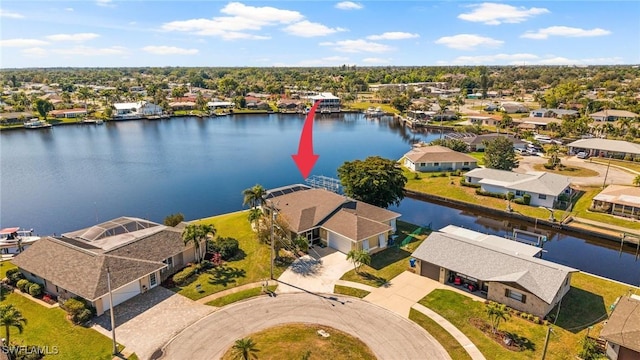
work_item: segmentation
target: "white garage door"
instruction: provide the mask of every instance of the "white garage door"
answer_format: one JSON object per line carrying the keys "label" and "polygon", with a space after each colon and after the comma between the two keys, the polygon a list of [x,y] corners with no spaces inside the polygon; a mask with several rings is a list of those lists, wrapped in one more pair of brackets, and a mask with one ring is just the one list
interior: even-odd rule
{"label": "white garage door", "polygon": [[[115,307],[116,306],[129,299],[139,294],[140,294],[140,287],[139,282],[137,280],[123,287],[113,291],[112,294]],[[108,294],[102,298],[103,304],[103,308],[105,312],[110,309],[109,297]]]}
{"label": "white garage door", "polygon": [[351,244],[352,244],[351,240],[335,233],[329,232],[328,235],[328,246],[344,253],[348,253],[351,249]]}

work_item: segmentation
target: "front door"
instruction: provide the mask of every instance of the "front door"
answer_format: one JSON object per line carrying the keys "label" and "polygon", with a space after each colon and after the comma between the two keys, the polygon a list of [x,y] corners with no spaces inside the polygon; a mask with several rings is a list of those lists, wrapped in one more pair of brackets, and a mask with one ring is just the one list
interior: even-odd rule
{"label": "front door", "polygon": [[157,279],[155,271],[154,273],[150,274],[150,288],[155,288],[153,287],[157,286]]}

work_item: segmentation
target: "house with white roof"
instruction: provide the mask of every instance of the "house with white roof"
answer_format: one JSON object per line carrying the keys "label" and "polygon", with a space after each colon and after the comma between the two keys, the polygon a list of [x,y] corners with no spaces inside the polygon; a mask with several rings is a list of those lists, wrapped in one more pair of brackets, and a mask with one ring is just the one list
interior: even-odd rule
{"label": "house with white roof", "polygon": [[432,232],[413,253],[412,257],[416,260],[415,269],[418,274],[443,283],[471,285],[485,295],[488,300],[499,302],[517,310],[529,313],[543,318],[558,304],[570,289],[572,274],[578,270],[538,258],[540,248],[496,236],[484,234],[455,226],[450,225],[442,229]]}
{"label": "house with white roof", "polygon": [[570,181],[569,177],[551,173],[543,172],[516,173],[511,171],[483,168],[477,168],[464,174],[466,182],[473,184],[479,184],[481,190],[486,192],[506,194],[510,192],[514,194],[516,198],[522,198],[526,194],[530,195],[530,205],[551,208],[555,207],[561,195],[565,194],[567,196],[571,194]]}
{"label": "house with white roof", "polygon": [[629,119],[633,120],[639,118],[640,118],[640,115],[637,114],[630,111],[622,110],[610,109],[612,110],[604,110],[593,113],[588,115],[596,121],[600,122],[607,121],[616,121],[622,119]]}
{"label": "house with white roof", "polygon": [[163,111],[161,106],[145,101],[138,101],[140,102],[120,103],[116,103],[112,105],[115,109],[114,118],[131,118],[141,118],[147,116],[162,115]]}
{"label": "house with white roof", "polygon": [[594,138],[587,139],[580,139],[568,144],[570,154],[575,154],[582,151],[587,152],[589,157],[594,156],[620,158],[622,159],[628,155],[635,158],[640,157],[640,144],[633,143],[625,141]]}
{"label": "house with white roof", "polygon": [[568,109],[546,108],[541,108],[534,110],[530,111],[530,117],[554,118],[562,118],[566,116],[575,117],[579,115],[579,111]]}
{"label": "house with white roof", "polygon": [[320,104],[317,111],[324,112],[340,112],[340,98],[336,96],[329,92],[323,92],[316,95],[308,96],[307,98],[314,103],[319,100]]}
{"label": "house with white roof", "polygon": [[592,210],[601,211],[615,215],[620,216],[640,219],[640,187],[619,185],[609,185],[592,199]]}

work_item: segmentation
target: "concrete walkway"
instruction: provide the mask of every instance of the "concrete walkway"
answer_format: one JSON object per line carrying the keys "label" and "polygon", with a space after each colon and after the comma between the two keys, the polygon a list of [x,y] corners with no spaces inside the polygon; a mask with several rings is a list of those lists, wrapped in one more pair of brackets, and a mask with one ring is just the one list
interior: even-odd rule
{"label": "concrete walkway", "polygon": [[429,317],[437,323],[453,336],[463,347],[471,357],[472,359],[477,360],[485,360],[485,358],[476,346],[476,345],[472,343],[470,339],[463,333],[447,320],[438,314],[426,307],[417,303],[412,306],[412,308]]}
{"label": "concrete walkway", "polygon": [[[213,300],[232,294],[245,290],[261,287],[263,284],[263,282],[254,282],[235,287],[215,293],[204,297],[200,299],[196,300],[197,303],[204,304]],[[272,285],[276,282],[272,281],[269,281],[269,285]]]}
{"label": "concrete walkway", "polygon": [[336,283],[342,276],[346,272],[353,268],[352,264],[346,260],[346,254],[340,252],[330,248],[326,248],[318,251],[321,257],[315,258],[309,255],[306,255],[296,260],[283,273],[278,279],[279,284],[276,293],[278,294],[298,292],[325,293],[333,293],[334,287]]}

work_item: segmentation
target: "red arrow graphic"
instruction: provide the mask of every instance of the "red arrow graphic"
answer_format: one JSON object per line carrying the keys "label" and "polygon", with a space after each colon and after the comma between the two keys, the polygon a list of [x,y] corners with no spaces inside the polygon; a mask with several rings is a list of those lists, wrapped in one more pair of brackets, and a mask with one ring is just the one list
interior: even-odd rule
{"label": "red arrow graphic", "polygon": [[302,131],[299,143],[298,153],[291,156],[305,180],[309,175],[319,157],[320,156],[313,153],[313,137],[312,133],[313,129],[313,122],[316,111],[321,101],[317,100],[312,107],[307,115]]}

